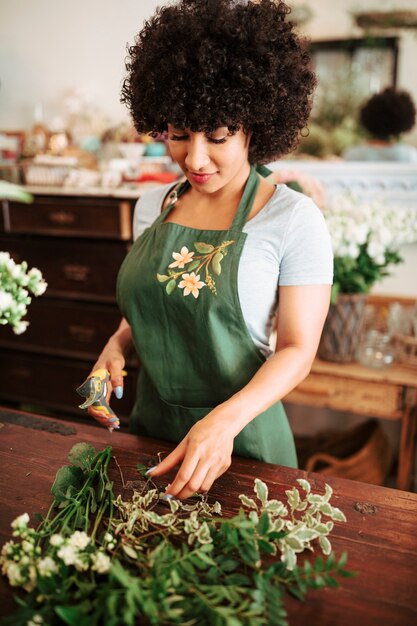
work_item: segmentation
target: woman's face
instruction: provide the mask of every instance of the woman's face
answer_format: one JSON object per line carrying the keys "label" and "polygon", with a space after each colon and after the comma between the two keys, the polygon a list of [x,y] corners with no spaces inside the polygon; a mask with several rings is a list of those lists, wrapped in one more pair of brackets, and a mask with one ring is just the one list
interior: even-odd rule
{"label": "woman's face", "polygon": [[229,135],[228,127],[220,127],[211,133],[195,132],[185,129],[180,129],[168,123],[168,143],[171,156],[178,164],[193,187],[203,193],[213,193],[223,188],[233,181],[247,177],[249,166],[248,156],[249,144],[249,137],[241,129],[233,135]]}

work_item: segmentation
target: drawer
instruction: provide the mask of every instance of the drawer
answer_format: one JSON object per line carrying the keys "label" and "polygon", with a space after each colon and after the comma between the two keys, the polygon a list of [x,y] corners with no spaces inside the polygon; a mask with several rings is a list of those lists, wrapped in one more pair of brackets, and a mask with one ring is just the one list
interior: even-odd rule
{"label": "drawer", "polygon": [[402,398],[403,390],[401,386],[382,382],[373,382],[314,373],[310,373],[308,377],[284,398],[284,402],[312,406],[317,406],[342,411],[350,411],[354,406],[354,412],[358,414],[367,415],[389,419],[401,419],[402,415],[403,400]]}
{"label": "drawer", "polygon": [[32,204],[26,204],[12,202],[5,206],[4,223],[4,228],[7,232],[16,233],[33,233],[62,236],[70,236],[119,239],[129,241],[132,236],[131,227],[134,201],[102,198],[41,196],[36,196]]}
{"label": "drawer", "polygon": [[103,241],[85,241],[24,236],[16,237],[2,235],[0,239],[0,250],[8,251],[16,262],[26,260],[30,267],[37,267],[41,270],[48,285],[46,293],[48,297],[57,296],[67,298],[80,298],[95,301],[114,302],[116,281],[119,268],[127,252],[127,244],[121,242]]}
{"label": "drawer", "polygon": [[[84,415],[86,419],[91,419],[86,412],[77,407],[82,403],[82,398],[74,391],[85,379],[90,372],[88,363],[59,358],[25,354],[16,351],[2,350],[2,357],[0,361],[0,399],[21,403],[27,403],[57,410],[61,410],[78,417]],[[128,416],[133,405],[136,385],[136,370],[128,370],[128,375],[125,379],[125,392],[122,400],[112,399],[112,407],[119,416]]]}
{"label": "drawer", "polygon": [[76,358],[85,359],[93,363],[104,346],[110,336],[117,328],[121,319],[121,315],[116,305],[96,305],[55,300],[44,296],[33,299],[25,319],[29,321],[29,326],[25,333],[16,336],[9,326],[0,326],[0,346],[40,353],[60,355]]}

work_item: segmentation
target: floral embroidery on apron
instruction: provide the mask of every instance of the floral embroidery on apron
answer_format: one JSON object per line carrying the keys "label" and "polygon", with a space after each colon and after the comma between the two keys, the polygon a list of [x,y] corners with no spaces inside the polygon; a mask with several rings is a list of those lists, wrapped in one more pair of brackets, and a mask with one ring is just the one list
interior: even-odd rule
{"label": "floral embroidery on apron", "polygon": [[[191,251],[184,245],[179,252],[173,252],[172,256],[175,260],[169,264],[167,274],[156,274],[157,280],[162,283],[167,282],[165,289],[168,295],[172,294],[176,287],[183,289],[183,296],[191,294],[197,299],[199,295],[199,290],[205,286],[208,286],[211,292],[217,296],[217,291],[215,281],[212,275],[220,276],[222,269],[222,261],[227,254],[227,248],[235,242],[234,240],[226,240],[216,247],[209,243],[199,241],[193,243],[195,251]],[[200,272],[204,269],[205,275],[205,282],[200,279]],[[177,284],[178,278],[183,279]],[[181,271],[175,271],[174,268],[178,268]]]}

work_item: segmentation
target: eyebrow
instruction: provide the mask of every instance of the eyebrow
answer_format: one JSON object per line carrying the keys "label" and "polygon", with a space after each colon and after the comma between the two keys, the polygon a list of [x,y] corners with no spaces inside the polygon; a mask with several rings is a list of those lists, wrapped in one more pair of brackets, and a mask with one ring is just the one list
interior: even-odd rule
{"label": "eyebrow", "polygon": [[[206,136],[217,132],[218,131],[222,131],[226,133],[226,135],[229,131],[229,130],[227,126],[222,126],[210,131],[202,131],[200,132],[205,132]],[[188,132],[187,130],[182,128],[178,128],[173,126],[171,129],[171,132],[182,133]]]}

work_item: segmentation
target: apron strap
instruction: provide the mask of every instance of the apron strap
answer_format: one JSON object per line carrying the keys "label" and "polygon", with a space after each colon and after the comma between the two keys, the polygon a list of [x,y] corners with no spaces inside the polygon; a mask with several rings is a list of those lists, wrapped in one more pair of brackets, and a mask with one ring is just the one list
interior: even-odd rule
{"label": "apron strap", "polygon": [[260,183],[260,179],[256,167],[252,165],[251,167],[249,176],[241,199],[230,229],[242,230],[246,222],[252,208],[257,192]]}
{"label": "apron strap", "polygon": [[154,223],[161,223],[171,211],[179,197],[192,185],[187,180],[177,184],[172,188],[170,190],[168,194],[170,201],[163,211],[161,211],[158,217]]}

